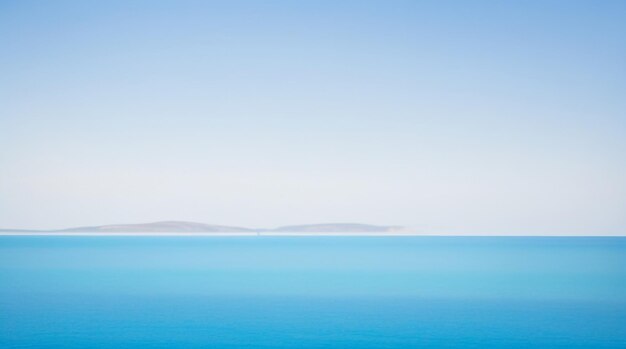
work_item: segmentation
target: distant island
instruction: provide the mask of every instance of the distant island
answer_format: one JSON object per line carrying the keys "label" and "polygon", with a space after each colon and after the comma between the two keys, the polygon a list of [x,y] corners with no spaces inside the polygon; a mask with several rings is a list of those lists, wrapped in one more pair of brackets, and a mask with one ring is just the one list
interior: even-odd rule
{"label": "distant island", "polygon": [[257,229],[231,226],[215,225],[201,223],[181,221],[161,221],[159,222],[136,224],[122,224],[76,227],[57,230],[36,230],[14,229],[0,229],[0,233],[246,233],[250,234],[259,233],[366,233],[389,233],[406,231],[406,228],[399,226],[387,226],[351,223],[333,223],[283,226],[271,229]]}

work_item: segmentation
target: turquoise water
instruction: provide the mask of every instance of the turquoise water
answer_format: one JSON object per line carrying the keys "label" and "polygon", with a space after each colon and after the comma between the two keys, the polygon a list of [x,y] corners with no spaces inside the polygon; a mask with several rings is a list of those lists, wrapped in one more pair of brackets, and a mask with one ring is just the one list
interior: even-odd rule
{"label": "turquoise water", "polygon": [[626,348],[626,238],[360,237],[15,237],[0,237],[0,348],[396,348]]}

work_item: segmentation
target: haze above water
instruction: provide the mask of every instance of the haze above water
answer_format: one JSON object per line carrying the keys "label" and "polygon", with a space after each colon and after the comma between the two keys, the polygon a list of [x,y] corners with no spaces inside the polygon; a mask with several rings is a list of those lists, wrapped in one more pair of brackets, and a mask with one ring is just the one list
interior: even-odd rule
{"label": "haze above water", "polygon": [[0,1],[0,228],[55,229],[77,226],[178,220],[225,225],[259,227],[326,222],[357,222],[414,227],[421,233],[476,234],[624,235],[626,231],[626,68],[626,2],[622,1],[206,1]]}

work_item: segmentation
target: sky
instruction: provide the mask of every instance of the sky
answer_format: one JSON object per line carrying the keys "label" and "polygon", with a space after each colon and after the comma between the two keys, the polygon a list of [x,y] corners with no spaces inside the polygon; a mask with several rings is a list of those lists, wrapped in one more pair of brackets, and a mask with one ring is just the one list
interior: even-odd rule
{"label": "sky", "polygon": [[626,1],[34,1],[0,0],[0,227],[52,229],[73,226],[177,220],[254,227],[330,222],[354,222],[408,226],[428,234],[535,235],[626,235]]}

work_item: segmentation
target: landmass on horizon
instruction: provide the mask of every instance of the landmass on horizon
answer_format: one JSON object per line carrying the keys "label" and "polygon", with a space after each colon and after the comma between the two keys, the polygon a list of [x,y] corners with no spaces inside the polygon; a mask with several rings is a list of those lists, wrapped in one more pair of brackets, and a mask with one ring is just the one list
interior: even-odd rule
{"label": "landmass on horizon", "polygon": [[387,226],[352,223],[337,223],[315,224],[282,226],[277,228],[269,229],[257,229],[233,226],[214,225],[194,222],[178,221],[161,221],[157,222],[138,224],[120,224],[78,227],[55,230],[4,229],[0,229],[0,232],[45,233],[162,233],[247,233],[264,232],[287,233],[388,233],[406,231],[407,227],[397,226]]}

